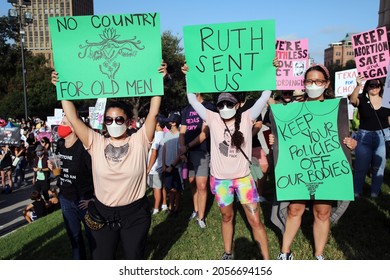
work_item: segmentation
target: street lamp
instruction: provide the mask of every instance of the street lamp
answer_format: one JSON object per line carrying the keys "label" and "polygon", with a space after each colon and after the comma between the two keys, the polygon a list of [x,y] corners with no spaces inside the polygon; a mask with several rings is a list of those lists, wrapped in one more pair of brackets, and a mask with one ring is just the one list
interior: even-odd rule
{"label": "street lamp", "polygon": [[12,22],[18,21],[19,25],[19,30],[21,47],[22,61],[22,70],[23,84],[24,102],[25,120],[28,121],[27,102],[27,97],[26,76],[25,62],[24,41],[24,36],[25,32],[24,27],[32,23],[33,19],[31,12],[24,12],[22,17],[22,8],[24,8],[31,5],[31,1],[20,0],[18,4],[18,0],[8,0],[8,3],[11,3],[15,9],[9,9],[8,14],[9,21]]}

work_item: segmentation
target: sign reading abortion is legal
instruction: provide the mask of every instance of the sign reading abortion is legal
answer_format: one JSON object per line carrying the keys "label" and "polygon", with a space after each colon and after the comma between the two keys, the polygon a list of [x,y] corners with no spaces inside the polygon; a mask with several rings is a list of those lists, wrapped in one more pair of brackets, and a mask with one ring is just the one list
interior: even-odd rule
{"label": "sign reading abortion is legal", "polygon": [[157,72],[162,60],[160,25],[159,13],[102,15],[66,17],[55,17],[49,18],[49,23],[52,41],[55,70],[59,73],[59,81],[57,86],[57,100],[90,99],[120,97],[135,97],[163,95],[163,76]]}
{"label": "sign reading abortion is legal", "polygon": [[389,54],[389,45],[388,43],[386,27],[382,27],[373,30],[356,34],[352,36],[352,44],[353,44],[355,60],[358,73],[364,75],[365,79],[370,79],[386,77],[387,71],[387,67],[390,61]]}
{"label": "sign reading abortion is legal", "polygon": [[187,74],[187,92],[224,92],[253,91],[269,89],[270,90],[275,89],[276,83],[276,72],[273,64],[273,60],[275,56],[275,22],[272,20],[264,20],[262,21],[254,21],[230,23],[189,26],[185,26],[183,30],[184,38],[184,45],[186,60],[189,70]]}

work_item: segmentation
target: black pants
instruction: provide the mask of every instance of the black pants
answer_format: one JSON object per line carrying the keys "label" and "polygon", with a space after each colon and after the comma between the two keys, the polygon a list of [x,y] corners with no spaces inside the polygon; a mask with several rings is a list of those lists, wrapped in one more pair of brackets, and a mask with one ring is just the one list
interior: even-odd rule
{"label": "black pants", "polygon": [[33,189],[41,193],[43,196],[46,202],[49,200],[49,196],[48,192],[50,185],[50,183],[46,180],[36,180],[35,185],[34,183]]}
{"label": "black pants", "polygon": [[102,260],[115,259],[116,251],[118,245],[121,240],[123,248],[123,258],[130,260],[140,260],[145,259],[145,250],[147,237],[151,222],[151,214],[149,210],[149,203],[146,196],[126,206],[110,207],[104,205],[96,200],[96,207],[100,214],[110,223],[99,230],[91,232],[95,243],[92,249],[92,255],[93,259],[98,259]]}

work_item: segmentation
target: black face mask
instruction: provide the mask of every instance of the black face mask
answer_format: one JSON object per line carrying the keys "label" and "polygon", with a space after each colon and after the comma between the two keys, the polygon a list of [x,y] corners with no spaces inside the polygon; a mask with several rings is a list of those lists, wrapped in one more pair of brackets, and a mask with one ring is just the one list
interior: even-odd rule
{"label": "black face mask", "polygon": [[167,123],[165,126],[166,128],[170,130],[172,126],[171,124]]}

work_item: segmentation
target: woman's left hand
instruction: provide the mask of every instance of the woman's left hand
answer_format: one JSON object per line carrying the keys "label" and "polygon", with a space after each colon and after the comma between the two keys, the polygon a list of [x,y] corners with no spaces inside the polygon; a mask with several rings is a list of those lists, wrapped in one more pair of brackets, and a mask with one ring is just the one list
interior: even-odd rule
{"label": "woman's left hand", "polygon": [[79,208],[82,210],[84,210],[88,208],[88,205],[90,201],[93,201],[93,199],[88,199],[90,200],[80,200],[79,204]]}
{"label": "woman's left hand", "polygon": [[357,141],[354,139],[350,137],[346,137],[343,139],[343,143],[351,150],[354,150],[355,149],[357,145]]}

